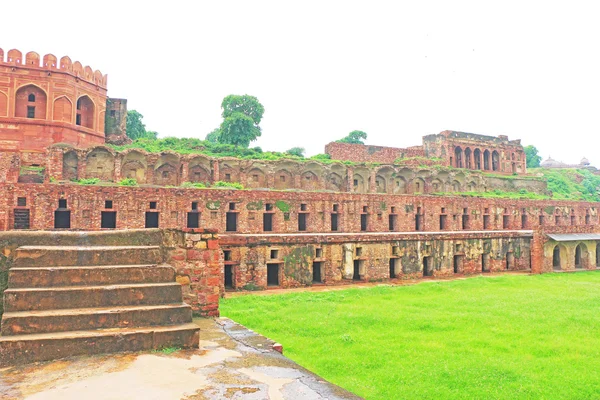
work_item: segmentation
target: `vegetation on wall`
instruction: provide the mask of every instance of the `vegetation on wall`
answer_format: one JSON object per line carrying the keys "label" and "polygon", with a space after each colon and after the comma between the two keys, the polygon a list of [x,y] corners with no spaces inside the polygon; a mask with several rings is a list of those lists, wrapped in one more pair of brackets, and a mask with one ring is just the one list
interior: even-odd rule
{"label": "vegetation on wall", "polygon": [[541,173],[546,179],[548,183],[548,188],[556,199],[594,201],[600,201],[600,175],[594,175],[591,171],[583,169],[533,169],[529,172],[536,173]]}

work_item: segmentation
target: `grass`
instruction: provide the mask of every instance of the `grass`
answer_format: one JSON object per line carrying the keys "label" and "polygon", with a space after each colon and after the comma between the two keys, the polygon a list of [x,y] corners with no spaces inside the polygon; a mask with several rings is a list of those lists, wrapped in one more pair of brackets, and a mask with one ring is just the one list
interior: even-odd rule
{"label": "grass", "polygon": [[282,344],[287,356],[326,379],[368,399],[583,399],[600,398],[600,274],[594,271],[572,274],[550,274],[531,276],[506,276],[426,283],[410,286],[359,288],[328,292],[308,292],[263,296],[242,296],[222,300],[221,307],[222,314]]}
{"label": "grass", "polygon": [[159,352],[164,354],[167,355],[171,354],[177,351],[181,350],[181,348],[179,347],[167,347],[156,350],[153,350],[154,353],[158,353]]}

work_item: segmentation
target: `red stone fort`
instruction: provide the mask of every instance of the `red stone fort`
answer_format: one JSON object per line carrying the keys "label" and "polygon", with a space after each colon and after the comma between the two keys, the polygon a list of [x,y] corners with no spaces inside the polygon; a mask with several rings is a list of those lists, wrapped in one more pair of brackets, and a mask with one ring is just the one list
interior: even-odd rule
{"label": "red stone fort", "polygon": [[[452,131],[424,136],[420,146],[398,148],[333,142],[325,146],[331,162],[287,160],[273,161],[210,157],[202,154],[149,153],[137,148],[117,152],[110,144],[125,141],[126,100],[107,98],[107,75],[68,58],[0,50],[0,231],[5,231],[13,249],[35,231],[85,231],[94,238],[118,236],[126,229],[130,238],[155,236],[171,265],[177,266],[176,281],[183,286],[184,299],[197,314],[218,315],[218,299],[227,290],[254,290],[395,280],[520,271],[535,273],[600,268],[598,203],[555,200],[499,199],[455,194],[469,192],[501,191],[548,193],[544,179],[527,173],[526,158],[520,140]],[[184,182],[219,182],[240,182],[246,189],[190,188]],[[118,185],[123,178],[134,178],[139,185],[132,187]],[[99,178],[97,185],[81,185],[77,180]]]}

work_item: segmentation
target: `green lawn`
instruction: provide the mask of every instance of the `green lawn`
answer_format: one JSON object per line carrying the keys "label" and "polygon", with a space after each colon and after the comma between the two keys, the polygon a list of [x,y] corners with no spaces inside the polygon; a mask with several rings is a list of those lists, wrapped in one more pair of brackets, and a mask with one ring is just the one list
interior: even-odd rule
{"label": "green lawn", "polygon": [[477,277],[464,280],[421,283],[413,286],[395,287],[384,286],[315,293],[311,292],[264,296],[244,296],[222,300],[221,314],[283,344],[285,355],[328,380],[368,399],[436,399],[443,398],[466,399],[600,399],[600,272],[569,273],[532,276]]}

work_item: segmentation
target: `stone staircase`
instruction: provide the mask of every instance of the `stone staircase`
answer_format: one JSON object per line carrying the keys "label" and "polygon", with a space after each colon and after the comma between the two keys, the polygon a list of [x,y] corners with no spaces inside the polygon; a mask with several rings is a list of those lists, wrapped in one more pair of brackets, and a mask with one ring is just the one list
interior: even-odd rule
{"label": "stone staircase", "polygon": [[70,356],[178,347],[190,348],[199,346],[199,327],[192,323],[192,309],[182,301],[181,285],[175,281],[175,271],[171,266],[158,264],[162,258],[159,246],[25,246],[17,248],[14,266],[10,269],[8,287],[4,294],[5,311],[2,317],[0,341],[0,366],[61,358]]}

